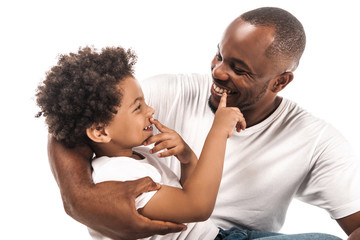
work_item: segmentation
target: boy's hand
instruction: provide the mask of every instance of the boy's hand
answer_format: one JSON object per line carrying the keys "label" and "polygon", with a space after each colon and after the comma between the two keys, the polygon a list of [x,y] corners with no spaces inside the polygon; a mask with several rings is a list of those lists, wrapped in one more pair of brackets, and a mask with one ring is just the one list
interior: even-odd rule
{"label": "boy's hand", "polygon": [[159,157],[167,157],[172,155],[176,156],[181,163],[186,164],[190,162],[192,157],[195,155],[191,149],[181,137],[177,132],[165,126],[155,119],[151,118],[150,122],[156,126],[160,133],[147,139],[144,143],[145,146],[150,144],[155,143],[155,145],[150,151],[151,154],[158,152],[162,150],[167,149],[167,150],[158,154]]}
{"label": "boy's hand", "polygon": [[246,126],[246,122],[245,119],[239,109],[240,108],[232,107],[226,107],[226,100],[227,94],[223,93],[217,110],[215,114],[215,117],[212,128],[218,129],[222,129],[226,134],[227,132],[227,138],[231,137],[235,128],[237,132],[240,132],[241,130],[245,130]]}

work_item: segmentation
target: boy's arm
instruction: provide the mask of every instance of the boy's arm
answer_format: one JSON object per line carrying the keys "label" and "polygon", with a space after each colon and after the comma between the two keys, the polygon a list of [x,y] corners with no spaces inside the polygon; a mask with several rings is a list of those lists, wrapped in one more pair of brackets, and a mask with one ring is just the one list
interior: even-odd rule
{"label": "boy's arm", "polygon": [[166,151],[156,154],[160,157],[167,157],[175,155],[181,164],[181,171],[180,182],[182,186],[191,174],[197,165],[198,159],[196,155],[193,151],[177,132],[161,124],[158,120],[151,118],[150,122],[155,125],[160,132],[160,134],[151,137],[144,142],[145,146],[151,143],[155,143],[155,145],[150,151],[150,153],[155,153],[161,150],[166,149]]}
{"label": "boy's arm", "polygon": [[186,163],[181,162],[181,173],[180,182],[183,187],[187,179],[191,176],[197,165],[198,159],[195,153],[190,149],[191,151],[191,156],[187,158],[188,160],[188,162]]}
{"label": "boy's arm", "polygon": [[158,221],[152,221],[138,214],[136,210],[134,201],[137,196],[146,191],[156,190],[160,187],[147,177],[136,181],[122,182],[106,182],[95,185],[92,180],[90,165],[90,160],[92,156],[92,150],[88,147],[80,147],[72,149],[66,148],[52,137],[49,137],[48,144],[48,153],[50,166],[54,176],[60,189],[63,202],[66,213],[76,220],[113,239],[133,239],[150,236],[156,234],[163,234],[180,231],[184,229],[184,225]]}
{"label": "boy's arm", "polygon": [[[226,104],[226,95],[225,93],[215,117],[213,125],[205,141],[203,149],[196,167],[184,184],[182,189],[167,186],[163,186],[140,211],[140,213],[152,219],[156,219],[177,222],[186,222],[203,221],[210,217],[214,207],[221,179],[227,138],[230,137],[236,125],[238,131],[245,128],[246,123],[238,108],[225,108]],[[239,124],[241,121],[241,127]]]}

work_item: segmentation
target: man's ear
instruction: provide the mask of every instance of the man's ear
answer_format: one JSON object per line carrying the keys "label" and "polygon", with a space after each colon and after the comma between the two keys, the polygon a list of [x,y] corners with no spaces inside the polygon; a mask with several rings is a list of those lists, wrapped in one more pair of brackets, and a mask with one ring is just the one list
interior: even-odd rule
{"label": "man's ear", "polygon": [[91,127],[86,129],[87,136],[93,141],[99,143],[107,143],[111,141],[111,137],[107,133],[105,129],[105,126],[101,124],[93,124]]}
{"label": "man's ear", "polygon": [[272,89],[273,92],[277,93],[281,91],[283,89],[293,80],[294,76],[293,72],[285,72],[283,73],[277,77],[273,84]]}

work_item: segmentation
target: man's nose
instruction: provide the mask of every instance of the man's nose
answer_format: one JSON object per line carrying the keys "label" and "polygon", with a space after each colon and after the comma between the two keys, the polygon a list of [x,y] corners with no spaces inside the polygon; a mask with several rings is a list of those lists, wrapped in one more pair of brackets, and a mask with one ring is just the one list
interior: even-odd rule
{"label": "man's nose", "polygon": [[227,72],[226,67],[223,62],[219,62],[213,67],[212,71],[213,77],[219,80],[221,80],[225,81],[229,79],[229,76]]}

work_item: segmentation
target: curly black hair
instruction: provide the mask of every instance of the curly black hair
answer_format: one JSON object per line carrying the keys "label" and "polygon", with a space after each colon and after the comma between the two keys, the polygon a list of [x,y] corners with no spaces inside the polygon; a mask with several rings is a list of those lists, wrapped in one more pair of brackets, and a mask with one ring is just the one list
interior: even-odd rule
{"label": "curly black hair", "polygon": [[86,134],[86,129],[90,127],[94,124],[105,124],[109,123],[117,112],[117,108],[121,103],[122,94],[117,85],[126,77],[133,76],[134,72],[133,68],[136,62],[137,58],[136,54],[130,49],[125,50],[123,47],[109,47],[102,49],[100,53],[93,47],[79,48],[78,53],[71,53],[67,55],[60,55],[58,62],[50,71],[46,73],[46,77],[42,84],[38,86],[36,94],[36,101],[41,110],[35,117],[43,115],[46,119],[49,133],[53,135],[56,139],[68,147],[73,147],[89,143],[89,139]]}

